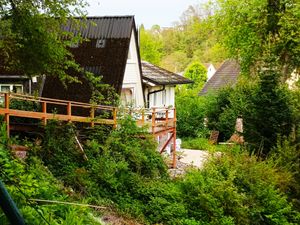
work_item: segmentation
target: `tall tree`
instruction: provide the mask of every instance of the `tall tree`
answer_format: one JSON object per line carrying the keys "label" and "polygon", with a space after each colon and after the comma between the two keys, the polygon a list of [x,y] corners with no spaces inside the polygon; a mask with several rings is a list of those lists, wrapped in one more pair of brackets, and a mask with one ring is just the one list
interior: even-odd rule
{"label": "tall tree", "polygon": [[63,80],[68,78],[73,79],[66,74],[66,69],[72,68],[77,69],[79,68],[73,59],[71,54],[66,48],[72,44],[73,35],[64,31],[61,26],[66,23],[68,19],[74,16],[83,16],[82,10],[85,5],[84,0],[64,0],[60,1],[32,0],[25,1],[21,0],[2,0],[0,10],[0,46],[1,66],[6,70],[10,70],[30,76],[44,74],[55,75],[59,77]]}
{"label": "tall tree", "polygon": [[145,30],[143,25],[140,28],[140,51],[142,59],[147,61],[156,65],[159,65],[161,60],[162,54],[162,43],[160,39],[160,28],[158,25],[154,26],[153,26],[151,30]]}
{"label": "tall tree", "polygon": [[295,68],[299,69],[300,57],[300,0],[251,0],[247,1],[233,0],[216,0],[215,10],[215,14],[212,18],[216,21],[215,25],[221,38],[223,44],[229,51],[232,56],[240,60],[243,71],[248,73],[258,66],[263,64],[264,59],[268,56],[275,57],[278,62],[278,71],[281,75],[282,80],[286,79]]}
{"label": "tall tree", "polygon": [[207,79],[207,71],[205,67],[199,62],[193,62],[187,67],[184,73],[184,76],[194,81],[194,83],[190,84],[188,84],[188,88],[193,89],[197,89],[197,92],[201,90],[203,86]]}

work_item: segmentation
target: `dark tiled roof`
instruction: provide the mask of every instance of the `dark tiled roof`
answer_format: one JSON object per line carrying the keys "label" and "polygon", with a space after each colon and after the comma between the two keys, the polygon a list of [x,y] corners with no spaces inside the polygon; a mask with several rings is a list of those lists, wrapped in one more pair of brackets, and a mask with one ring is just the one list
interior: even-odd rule
{"label": "dark tiled roof", "polygon": [[236,84],[238,76],[239,76],[240,72],[240,67],[237,61],[235,60],[226,60],[205,85],[202,90],[202,91],[198,94],[203,95],[209,92],[210,91],[215,91],[219,90],[224,87],[227,86]]}
{"label": "dark tiled roof", "polygon": [[[89,40],[82,43],[77,47],[71,48],[70,50],[73,55],[76,62],[87,71],[92,72],[97,76],[102,76],[102,82],[111,85],[120,95],[122,86],[125,70],[132,31],[136,32],[135,22],[133,16],[114,16],[112,17],[89,17],[85,19],[78,19],[82,21],[81,26],[79,31],[83,38],[88,38]],[[69,75],[79,76],[79,78],[82,82],[82,84],[72,84],[66,90],[60,83],[59,79],[48,76],[45,82],[42,95],[46,97],[88,102],[91,94],[90,86],[82,75],[71,71],[69,71]],[[76,34],[79,33],[75,29],[75,22],[73,21],[63,28]],[[99,40],[103,40],[103,46],[97,48],[96,46]]]}
{"label": "dark tiled roof", "polygon": [[81,37],[91,39],[97,39],[126,38],[130,38],[132,25],[134,21],[134,16],[108,16],[104,17],[88,17],[84,19],[82,18],[77,18],[79,21],[79,23],[75,21],[70,21],[62,28],[67,31],[72,32],[76,35],[80,32]]}
{"label": "dark tiled roof", "polygon": [[164,69],[147,62],[142,61],[142,66],[143,80],[149,81],[152,83],[159,85],[167,85],[184,84],[193,83],[193,81],[186,78],[182,76]]}

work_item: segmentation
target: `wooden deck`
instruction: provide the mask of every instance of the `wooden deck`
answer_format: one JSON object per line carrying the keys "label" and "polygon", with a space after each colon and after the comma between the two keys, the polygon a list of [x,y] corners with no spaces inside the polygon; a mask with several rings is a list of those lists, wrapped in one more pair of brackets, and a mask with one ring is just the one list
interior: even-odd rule
{"label": "wooden deck", "polygon": [[[54,119],[62,121],[85,123],[93,127],[98,124],[104,124],[109,125],[115,128],[118,126],[117,122],[119,113],[121,110],[116,107],[110,106],[97,105],[79,102],[30,96],[13,93],[0,93],[0,115],[4,115],[4,119],[7,127],[7,134],[9,138],[11,127],[17,127],[10,124],[10,117],[29,118],[37,119],[41,121],[42,125],[46,125],[48,120]],[[149,109],[123,109],[122,111],[131,115],[136,121],[139,126],[148,126],[148,131],[156,138],[168,135],[165,143],[161,143],[160,153],[164,152],[165,148],[173,141],[173,167],[176,167],[176,112],[175,108],[153,108]],[[13,103],[18,101],[23,102],[34,103],[37,109],[33,111],[34,110],[16,109],[19,107],[14,107]],[[74,115],[77,109],[85,110],[87,115]],[[59,107],[64,109],[63,112],[55,113],[55,107]],[[102,116],[98,116],[99,113]]]}

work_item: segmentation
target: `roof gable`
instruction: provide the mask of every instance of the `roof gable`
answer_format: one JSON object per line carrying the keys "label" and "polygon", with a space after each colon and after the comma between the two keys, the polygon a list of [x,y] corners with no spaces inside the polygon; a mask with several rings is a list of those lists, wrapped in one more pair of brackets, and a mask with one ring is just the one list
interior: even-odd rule
{"label": "roof gable", "polygon": [[219,90],[224,87],[230,85],[235,85],[237,81],[237,79],[240,73],[240,67],[237,61],[235,60],[226,60],[221,66],[204,86],[202,90],[202,91],[198,94],[203,95],[211,91],[215,91]]}
{"label": "roof gable", "polygon": [[[103,76],[102,81],[114,87],[117,93],[120,94],[123,82],[129,47],[132,32],[136,32],[135,22],[133,16],[116,16],[112,17],[88,17],[84,19],[77,18],[83,22],[78,32],[75,28],[76,25],[74,21],[67,24],[63,29],[72,32],[76,35],[80,32],[80,34],[83,38],[87,38],[90,40],[82,42],[78,47],[70,48],[76,62],[87,71],[93,72],[97,76]],[[58,85],[59,81],[57,78],[54,79],[47,76],[42,95],[46,97],[59,98],[86,102],[89,99],[91,91],[87,90],[83,93],[77,94],[73,89],[77,90],[83,88],[88,88],[90,85],[80,84],[72,84],[67,90]],[[106,41],[102,47],[96,47],[98,39]],[[75,72],[69,71],[69,75],[79,76],[83,76]],[[52,88],[57,86],[61,87],[54,92]],[[88,81],[84,78],[79,79],[84,83]]]}
{"label": "roof gable", "polygon": [[78,18],[74,18],[80,21],[78,22],[71,20],[67,22],[67,24],[62,28],[65,30],[73,33],[76,35],[80,34],[81,37],[91,39],[99,39],[126,38],[130,38],[132,29],[135,25],[134,24],[134,16],[108,16],[104,17],[96,17]]}

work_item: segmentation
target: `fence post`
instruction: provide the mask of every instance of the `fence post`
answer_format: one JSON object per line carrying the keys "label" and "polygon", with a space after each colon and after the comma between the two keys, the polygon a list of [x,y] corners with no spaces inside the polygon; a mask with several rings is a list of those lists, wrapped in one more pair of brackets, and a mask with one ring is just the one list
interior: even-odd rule
{"label": "fence post", "polygon": [[165,127],[168,128],[169,118],[169,114],[168,116],[169,112],[169,109],[166,109],[166,120]]}
{"label": "fence post", "polygon": [[44,100],[42,103],[42,111],[44,115],[43,114],[42,121],[43,125],[46,126],[47,122],[47,115],[46,117],[47,111],[47,104]]}
{"label": "fence post", "polygon": [[142,109],[142,125],[144,125],[145,121],[145,111],[146,110]]}
{"label": "fence post", "polygon": [[174,125],[173,132],[174,132],[173,139],[173,166],[172,164],[173,168],[176,168],[177,164],[176,157],[176,132],[177,134],[176,129],[176,108],[174,108],[174,123],[173,127]]}
{"label": "fence post", "polygon": [[156,115],[155,108],[152,108],[152,132],[154,135],[155,131],[155,127]]}
{"label": "fence post", "polygon": [[10,133],[10,124],[9,109],[10,101],[9,97],[9,93],[5,93],[4,95],[5,99],[5,107],[6,111],[4,120],[5,120],[6,125],[7,129],[6,128],[7,132],[7,136],[9,139]]}
{"label": "fence post", "polygon": [[113,120],[114,124],[113,122],[113,128],[116,129],[117,127],[117,110],[114,106],[113,111]]}
{"label": "fence post", "polygon": [[68,122],[71,122],[72,113],[72,109],[71,102],[68,102],[67,104],[67,108]]}
{"label": "fence post", "polygon": [[91,127],[94,127],[95,121],[94,123],[95,111],[94,106],[91,106],[91,110],[90,114],[91,120]]}

